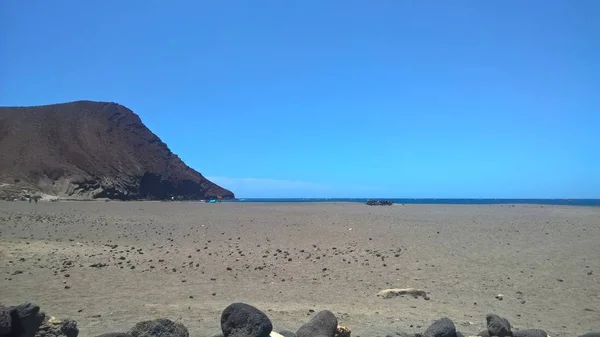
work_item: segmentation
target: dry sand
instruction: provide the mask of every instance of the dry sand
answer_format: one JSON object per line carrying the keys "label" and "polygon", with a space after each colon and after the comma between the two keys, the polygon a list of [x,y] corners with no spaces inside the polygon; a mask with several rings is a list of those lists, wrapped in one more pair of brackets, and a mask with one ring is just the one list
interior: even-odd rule
{"label": "dry sand", "polygon": [[[509,319],[515,328],[543,328],[553,336],[573,336],[600,328],[600,208],[527,205],[464,206],[460,205],[418,205],[373,207],[352,203],[263,204],[259,203],[225,203],[219,204],[136,202],[41,202],[36,205],[23,202],[0,202],[0,302],[7,304],[35,301],[48,313],[61,318],[73,318],[78,322],[82,337],[103,333],[125,331],[141,320],[164,317],[186,324],[192,336],[209,336],[220,331],[219,320],[221,311],[232,302],[246,302],[264,311],[272,319],[275,330],[286,329],[295,331],[317,311],[327,309],[335,313],[341,324],[350,328],[355,336],[372,337],[400,332],[422,332],[431,320],[447,315],[464,334],[474,334],[484,328],[485,314],[493,312]],[[407,297],[384,299],[375,296],[382,288],[423,288],[431,299]],[[108,264],[104,267],[89,267],[95,263]],[[495,299],[496,294],[504,294],[503,301]]]}

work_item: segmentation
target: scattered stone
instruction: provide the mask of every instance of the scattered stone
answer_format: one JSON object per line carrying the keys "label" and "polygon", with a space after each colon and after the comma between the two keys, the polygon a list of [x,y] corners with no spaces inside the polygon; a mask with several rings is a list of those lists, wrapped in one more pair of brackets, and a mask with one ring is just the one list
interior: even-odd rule
{"label": "scattered stone", "polygon": [[457,337],[456,329],[454,324],[448,317],[443,317],[442,319],[436,320],[425,330],[424,335],[426,337]]}
{"label": "scattered stone", "polygon": [[107,264],[103,263],[93,263],[95,264],[91,264],[90,267],[96,268],[100,268],[108,266]]}
{"label": "scattered stone", "polygon": [[496,299],[502,301],[503,299],[503,295],[501,294],[499,294],[495,296]]}
{"label": "scattered stone", "polygon": [[486,314],[487,329],[491,337],[492,336],[503,337],[512,336],[511,326],[507,319],[506,319],[494,314]]}
{"label": "scattered stone", "polygon": [[134,337],[189,337],[189,333],[186,327],[180,323],[176,323],[168,319],[162,318],[152,320],[139,322],[127,333]]}
{"label": "scattered stone", "polygon": [[517,330],[513,332],[513,337],[548,337],[547,333],[543,330],[539,329],[520,329],[522,330]]}
{"label": "scattered stone", "polygon": [[226,308],[222,313],[221,318],[221,326],[224,337],[267,337],[272,331],[272,323],[265,313],[250,305],[243,303],[233,303]]}
{"label": "scattered stone", "polygon": [[333,313],[327,310],[323,310],[316,314],[311,321],[305,324],[297,331],[296,336],[299,337],[334,337],[337,329],[338,324],[337,319]]}

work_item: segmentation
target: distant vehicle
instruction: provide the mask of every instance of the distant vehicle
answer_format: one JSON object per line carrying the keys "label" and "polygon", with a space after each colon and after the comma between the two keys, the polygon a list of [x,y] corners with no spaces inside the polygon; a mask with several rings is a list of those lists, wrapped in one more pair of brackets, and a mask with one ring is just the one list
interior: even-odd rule
{"label": "distant vehicle", "polygon": [[367,200],[366,204],[370,206],[389,206],[393,205],[393,203],[392,201],[382,200],[373,200],[369,199],[371,200]]}

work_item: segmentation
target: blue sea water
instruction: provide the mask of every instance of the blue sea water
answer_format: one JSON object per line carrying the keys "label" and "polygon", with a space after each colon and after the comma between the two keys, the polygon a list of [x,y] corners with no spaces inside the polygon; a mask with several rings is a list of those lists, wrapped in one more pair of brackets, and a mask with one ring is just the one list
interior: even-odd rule
{"label": "blue sea water", "polygon": [[[482,205],[505,204],[528,204],[551,205],[586,206],[595,206],[600,207],[600,199],[433,199],[435,198],[427,199],[393,198],[382,199],[372,198],[378,200],[388,200],[398,204],[445,204],[468,205]],[[349,202],[364,203],[370,198],[241,198],[227,202],[268,202],[277,203],[320,202]]]}

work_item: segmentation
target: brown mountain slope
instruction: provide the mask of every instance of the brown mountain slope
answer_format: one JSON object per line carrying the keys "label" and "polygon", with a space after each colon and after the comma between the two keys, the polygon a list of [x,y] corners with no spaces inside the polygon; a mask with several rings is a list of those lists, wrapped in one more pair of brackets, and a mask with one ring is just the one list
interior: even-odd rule
{"label": "brown mountain slope", "polygon": [[142,199],[164,199],[174,196],[181,196],[186,199],[199,199],[220,196],[233,199],[233,193],[209,181],[196,171],[187,166],[154,134],[145,126],[137,115],[123,106],[113,103],[78,101],[69,103],[32,107],[0,107],[0,188],[23,189],[35,190],[54,195],[87,198]]}

